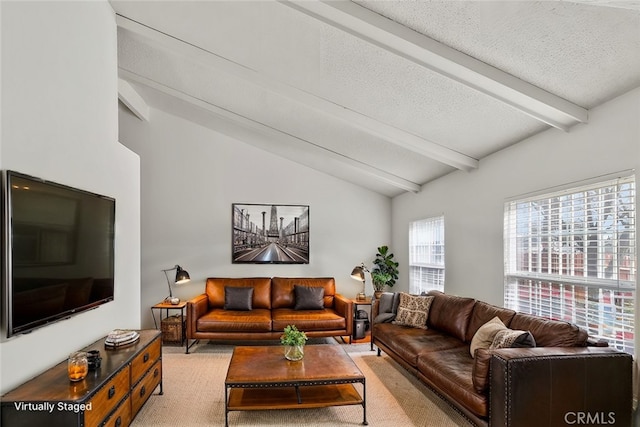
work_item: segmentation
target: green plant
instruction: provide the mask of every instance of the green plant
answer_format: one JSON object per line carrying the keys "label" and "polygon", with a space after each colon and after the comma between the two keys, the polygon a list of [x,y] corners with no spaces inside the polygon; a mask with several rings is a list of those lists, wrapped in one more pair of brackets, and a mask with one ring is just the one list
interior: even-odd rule
{"label": "green plant", "polygon": [[372,278],[373,286],[376,291],[382,291],[387,284],[391,281],[392,277],[389,273],[385,273],[378,271],[372,271],[371,274]]}
{"label": "green plant", "polygon": [[284,332],[280,339],[282,345],[297,346],[304,345],[308,338],[303,331],[299,331],[295,325],[289,325],[284,328]]}
{"label": "green plant", "polygon": [[398,278],[398,269],[399,263],[394,260],[394,254],[389,252],[388,246],[381,246],[377,248],[378,252],[374,260],[374,267],[371,272],[373,282],[375,290],[381,290],[386,286],[393,287],[393,286]]}

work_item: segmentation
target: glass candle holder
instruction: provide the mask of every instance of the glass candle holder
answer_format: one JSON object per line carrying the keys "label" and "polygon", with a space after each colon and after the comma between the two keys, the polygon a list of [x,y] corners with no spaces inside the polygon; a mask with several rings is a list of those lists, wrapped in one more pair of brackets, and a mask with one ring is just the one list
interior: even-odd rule
{"label": "glass candle holder", "polygon": [[68,376],[70,381],[74,382],[83,380],[87,376],[88,370],[88,363],[87,354],[84,352],[74,352],[69,356],[68,363]]}

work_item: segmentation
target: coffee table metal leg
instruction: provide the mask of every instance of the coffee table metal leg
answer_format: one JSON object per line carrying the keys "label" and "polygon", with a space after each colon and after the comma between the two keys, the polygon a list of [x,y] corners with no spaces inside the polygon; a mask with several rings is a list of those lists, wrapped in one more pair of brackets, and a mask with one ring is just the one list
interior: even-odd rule
{"label": "coffee table metal leg", "polygon": [[302,402],[302,400],[299,386],[297,385],[296,384],[295,388],[298,404],[301,404]]}
{"label": "coffee table metal leg", "polygon": [[366,379],[363,379],[362,383],[363,387],[363,425],[368,425],[366,414],[366,382],[365,384]]}
{"label": "coffee table metal leg", "polygon": [[225,386],[225,427],[228,427],[228,389],[226,385]]}

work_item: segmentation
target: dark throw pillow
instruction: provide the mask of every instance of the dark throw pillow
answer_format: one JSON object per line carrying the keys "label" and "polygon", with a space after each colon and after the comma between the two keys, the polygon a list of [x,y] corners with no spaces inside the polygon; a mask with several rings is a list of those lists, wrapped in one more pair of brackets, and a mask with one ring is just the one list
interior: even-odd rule
{"label": "dark throw pillow", "polygon": [[381,313],[374,318],[374,324],[381,323],[390,323],[395,319],[396,315],[393,313]]}
{"label": "dark throw pillow", "polygon": [[399,304],[400,294],[396,293],[385,292],[380,296],[379,301],[379,314],[386,313],[392,313],[394,316],[397,312],[397,309]]}
{"label": "dark throw pillow", "polygon": [[254,289],[251,287],[237,287],[225,286],[225,300],[224,309],[229,310],[248,311],[252,310],[252,298]]}
{"label": "dark throw pillow", "polygon": [[324,309],[324,287],[313,287],[298,285],[294,285],[295,303],[294,310],[320,310]]}

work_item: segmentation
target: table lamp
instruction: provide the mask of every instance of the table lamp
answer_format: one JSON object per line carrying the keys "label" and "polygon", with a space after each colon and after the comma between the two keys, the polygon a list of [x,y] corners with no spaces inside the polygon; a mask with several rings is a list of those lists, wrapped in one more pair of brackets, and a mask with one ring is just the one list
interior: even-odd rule
{"label": "table lamp", "polygon": [[161,270],[164,272],[167,279],[169,290],[169,296],[164,300],[169,302],[172,304],[176,305],[180,302],[180,298],[174,298],[172,295],[171,282],[168,276],[167,272],[169,271],[176,270],[176,274],[174,284],[180,285],[186,283],[190,281],[190,277],[188,272],[180,267],[178,264],[173,267],[168,269]]}
{"label": "table lamp", "polygon": [[362,292],[358,293],[356,299],[358,300],[362,300],[366,299],[365,290],[365,272],[369,272],[368,268],[362,263],[353,269],[350,276],[354,279],[362,281]]}

